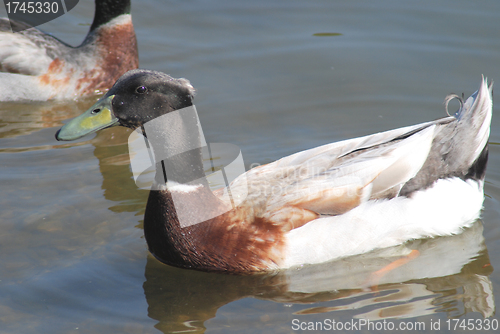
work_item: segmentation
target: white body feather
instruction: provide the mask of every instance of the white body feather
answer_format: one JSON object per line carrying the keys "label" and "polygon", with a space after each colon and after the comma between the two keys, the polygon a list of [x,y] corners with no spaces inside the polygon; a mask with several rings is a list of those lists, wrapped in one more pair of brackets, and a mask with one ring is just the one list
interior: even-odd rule
{"label": "white body feather", "polygon": [[342,215],[319,218],[299,228],[292,230],[286,234],[285,268],[306,264],[320,263],[337,258],[368,252],[374,249],[394,246],[413,239],[455,234],[460,233],[462,228],[470,225],[479,215],[483,201],[483,190],[482,183],[471,180],[465,181],[458,178],[438,180],[433,187],[415,193],[411,198],[399,197],[389,200],[368,201]]}

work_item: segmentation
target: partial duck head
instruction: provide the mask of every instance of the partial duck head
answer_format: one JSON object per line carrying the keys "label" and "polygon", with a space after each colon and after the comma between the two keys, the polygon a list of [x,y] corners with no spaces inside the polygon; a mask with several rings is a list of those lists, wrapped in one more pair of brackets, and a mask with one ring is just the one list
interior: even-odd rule
{"label": "partial duck head", "polygon": [[103,97],[81,115],[75,118],[61,128],[56,134],[56,139],[60,141],[70,141],[112,126],[122,126],[134,129],[141,127],[146,123],[158,117],[193,105],[194,88],[187,79],[175,79],[161,72],[139,69],[130,71],[123,75]]}
{"label": "partial duck head", "polygon": [[157,171],[156,186],[162,188],[166,185],[167,177],[165,169],[169,171],[168,182],[184,183],[196,179],[204,177],[201,147],[206,145],[193,104],[194,89],[187,79],[175,79],[161,72],[146,70],[132,70],[123,75],[107,93],[107,94],[81,115],[72,120],[60,129],[56,134],[56,139],[65,141],[74,140],[103,129],[114,126],[123,126],[133,129],[140,128],[146,137],[153,150]]}

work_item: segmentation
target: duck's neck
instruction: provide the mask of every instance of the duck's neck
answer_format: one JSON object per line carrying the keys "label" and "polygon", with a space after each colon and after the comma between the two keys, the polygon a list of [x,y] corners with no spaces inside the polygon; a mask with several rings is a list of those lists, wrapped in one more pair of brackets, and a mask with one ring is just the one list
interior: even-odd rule
{"label": "duck's neck", "polygon": [[142,128],[152,148],[156,165],[156,172],[154,190],[162,190],[169,185],[190,185],[195,186],[200,184],[207,185],[204,176],[202,149],[206,144],[197,115],[194,105],[183,109],[170,112],[144,124]]}
{"label": "duck's neck", "polygon": [[229,211],[231,207],[214,196],[206,181],[203,165],[202,147],[206,145],[194,106],[166,114],[144,124],[143,129],[152,148],[156,165],[156,174],[154,184],[149,196],[144,219],[144,233],[150,252],[159,260],[168,264],[183,267],[203,267],[215,269],[224,265],[214,263],[221,256],[217,248],[207,251],[220,241],[221,233],[215,233],[219,225],[214,218]]}
{"label": "duck's neck", "polygon": [[123,14],[130,14],[131,10],[131,4],[130,0],[117,1],[115,0],[95,0],[95,10],[94,19],[90,29],[90,31],[94,31],[99,27],[109,22],[113,19]]}

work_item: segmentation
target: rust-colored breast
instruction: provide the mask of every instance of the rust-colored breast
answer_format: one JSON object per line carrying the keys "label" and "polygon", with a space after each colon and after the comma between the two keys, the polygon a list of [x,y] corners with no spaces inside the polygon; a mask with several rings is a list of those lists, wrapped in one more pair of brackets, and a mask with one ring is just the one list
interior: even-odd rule
{"label": "rust-colored breast", "polygon": [[278,268],[283,260],[282,253],[284,246],[284,232],[281,226],[272,224],[268,219],[250,216],[245,208],[238,208],[210,221],[192,227],[191,233],[197,245],[197,251],[201,265],[219,267],[232,272],[244,272],[269,270]]}
{"label": "rust-colored breast", "polygon": [[[283,250],[285,245],[284,236],[285,232],[281,225],[276,225],[267,219],[255,217],[252,208],[246,207],[239,207],[207,221],[186,227],[181,227],[177,218],[171,195],[168,191],[151,191],[145,216],[144,228],[146,237],[150,250],[160,261],[177,266],[209,271],[220,271],[240,273],[277,269],[283,259]],[[217,204],[208,197],[197,195],[200,204],[208,208]]]}

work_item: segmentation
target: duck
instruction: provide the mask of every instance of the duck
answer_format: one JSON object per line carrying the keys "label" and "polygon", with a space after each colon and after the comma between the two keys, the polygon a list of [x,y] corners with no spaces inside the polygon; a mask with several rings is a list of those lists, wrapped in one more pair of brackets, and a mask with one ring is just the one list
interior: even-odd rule
{"label": "duck", "polygon": [[[67,123],[56,132],[56,139],[60,141],[74,140],[108,127],[123,126],[142,133],[155,153],[155,177],[149,195],[144,216],[144,232],[149,250],[159,261],[176,267],[241,274],[279,270],[322,263],[399,245],[411,240],[458,234],[471,225],[480,215],[484,199],[484,182],[488,157],[488,142],[492,112],[492,86],[483,76],[479,89],[466,100],[460,99],[460,108],[456,113],[436,120],[324,145],[296,153],[273,162],[253,168],[236,177],[229,185],[231,192],[246,195],[235,205],[229,206],[220,189],[212,190],[203,179],[203,156],[196,147],[203,146],[199,135],[189,123],[194,116],[183,117],[182,112],[193,107],[195,90],[187,79],[176,79],[162,72],[139,69],[130,71],[121,77],[108,92],[87,111]],[[186,224],[180,217],[184,204],[189,206],[193,216],[210,218]],[[170,158],[162,160],[162,156],[156,153],[166,149]],[[158,126],[154,126],[154,121],[166,116],[170,117]],[[189,150],[188,156],[181,155]]]}
{"label": "duck", "polygon": [[125,72],[139,67],[137,41],[131,17],[131,0],[95,0],[95,15],[88,34],[79,46],[74,47],[25,23],[5,18],[0,18],[0,101],[19,101],[26,100],[41,101],[71,99],[107,91]]}

